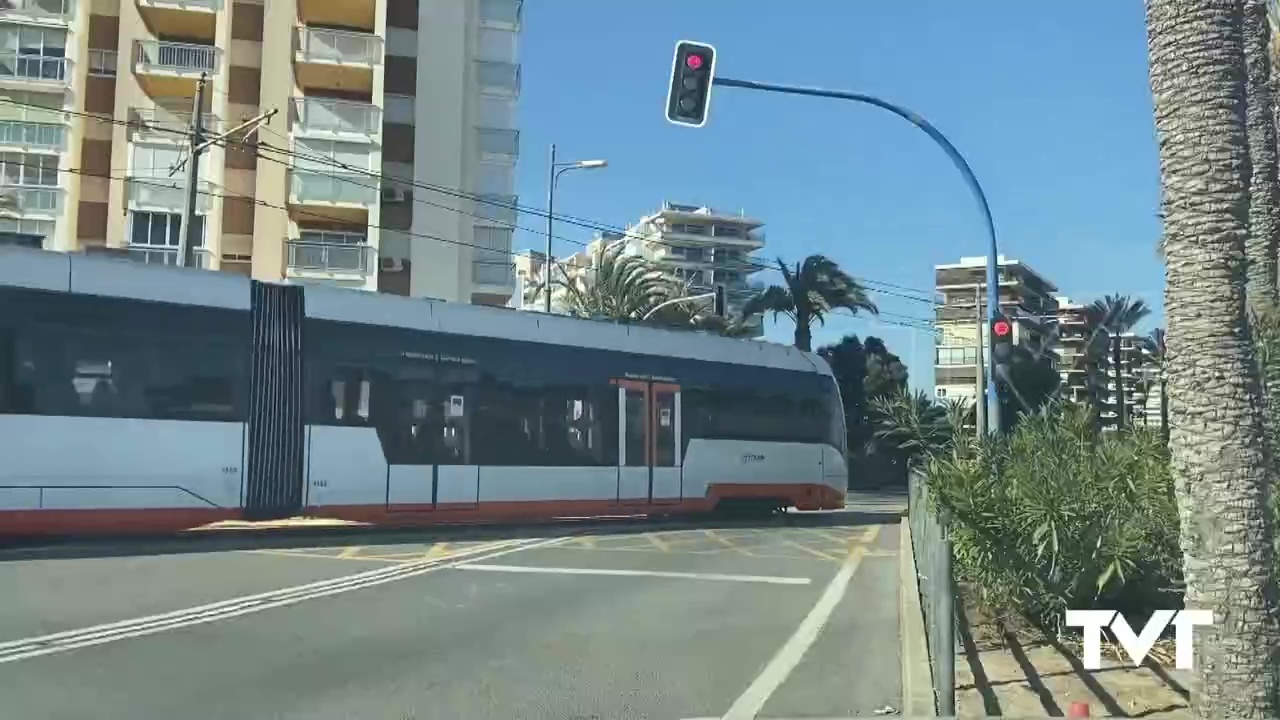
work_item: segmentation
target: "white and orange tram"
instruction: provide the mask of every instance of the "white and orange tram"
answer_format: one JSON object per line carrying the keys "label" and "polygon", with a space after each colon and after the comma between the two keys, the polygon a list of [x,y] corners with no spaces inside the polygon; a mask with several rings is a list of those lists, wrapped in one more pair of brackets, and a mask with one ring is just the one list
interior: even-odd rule
{"label": "white and orange tram", "polygon": [[177,531],[218,521],[308,515],[394,525],[694,513],[738,503],[807,510],[843,507],[847,479],[843,414],[838,390],[825,361],[782,345],[320,286],[263,283],[232,274],[148,266],[127,261],[0,247],[0,536]]}

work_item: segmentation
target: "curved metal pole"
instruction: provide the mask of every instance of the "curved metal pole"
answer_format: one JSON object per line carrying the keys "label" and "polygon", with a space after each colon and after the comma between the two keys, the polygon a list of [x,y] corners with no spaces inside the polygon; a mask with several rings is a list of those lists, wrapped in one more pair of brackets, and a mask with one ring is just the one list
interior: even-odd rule
{"label": "curved metal pole", "polygon": [[665,301],[659,304],[646,313],[641,320],[642,322],[649,319],[655,313],[662,308],[689,301],[711,299],[715,298],[715,292],[689,296],[684,296]]}
{"label": "curved metal pole", "polygon": [[[712,86],[734,87],[769,92],[846,100],[875,106],[903,118],[924,132],[941,147],[960,172],[978,204],[988,236],[989,248],[987,255],[986,279],[988,302],[988,328],[999,311],[998,254],[997,237],[987,198],[969,164],[951,142],[937,129],[917,114],[887,101],[867,94],[715,77]],[[1000,410],[995,385],[994,366],[991,360],[992,354],[988,351],[985,371],[987,380],[985,388],[988,432],[997,432],[1000,426]]]}

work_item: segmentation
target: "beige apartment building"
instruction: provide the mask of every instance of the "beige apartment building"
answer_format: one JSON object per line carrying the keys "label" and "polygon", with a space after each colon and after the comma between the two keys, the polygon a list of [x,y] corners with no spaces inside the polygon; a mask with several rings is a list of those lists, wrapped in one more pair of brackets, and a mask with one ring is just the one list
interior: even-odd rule
{"label": "beige apartment building", "polygon": [[[976,396],[978,371],[978,342],[989,348],[989,333],[985,323],[987,302],[986,257],[962,257],[959,263],[935,265],[935,290],[942,302],[936,309],[935,395],[940,399],[967,398],[971,403]],[[998,294],[1001,310],[1013,321],[1013,343],[1028,348],[1047,359],[1052,366],[1057,367],[1054,324],[1057,311],[1056,286],[1025,263],[1001,256],[997,259],[999,290]]]}
{"label": "beige apartment building", "polygon": [[514,167],[520,151],[514,110],[521,86],[517,49],[522,0],[0,0],[0,64],[0,193],[10,200],[0,211],[0,240],[61,251],[107,251],[145,262],[172,263],[180,237],[186,172],[174,167],[190,160],[187,136],[200,77],[208,78],[201,118],[207,133],[218,134],[262,113],[275,113],[252,134],[213,145],[200,158],[194,257],[200,267],[272,280],[332,283],[350,287],[465,302],[506,304],[515,285],[509,257],[515,216]]}

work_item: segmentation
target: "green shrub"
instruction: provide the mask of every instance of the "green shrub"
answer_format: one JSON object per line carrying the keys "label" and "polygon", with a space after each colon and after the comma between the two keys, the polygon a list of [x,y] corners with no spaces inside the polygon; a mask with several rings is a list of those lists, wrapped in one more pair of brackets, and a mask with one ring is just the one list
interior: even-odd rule
{"label": "green shrub", "polygon": [[1174,499],[1167,452],[1158,433],[1139,428],[1122,433],[1098,433],[1087,410],[1057,407],[1023,418],[1012,434],[932,456],[924,466],[934,500],[950,513],[957,579],[975,584],[985,605],[999,610],[1018,611],[1052,627],[1061,624],[1064,609],[1111,608],[1139,616],[1150,609],[1179,607],[1181,559],[1178,541],[1178,515]]}

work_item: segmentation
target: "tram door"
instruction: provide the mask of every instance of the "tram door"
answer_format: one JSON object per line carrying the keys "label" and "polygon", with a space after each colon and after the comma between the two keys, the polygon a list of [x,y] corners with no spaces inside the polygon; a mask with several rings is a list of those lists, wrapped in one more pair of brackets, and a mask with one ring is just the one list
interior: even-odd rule
{"label": "tram door", "polygon": [[619,500],[624,504],[675,503],[681,500],[680,389],[678,385],[645,381],[619,379],[613,382],[618,386],[619,418],[618,440]]}

